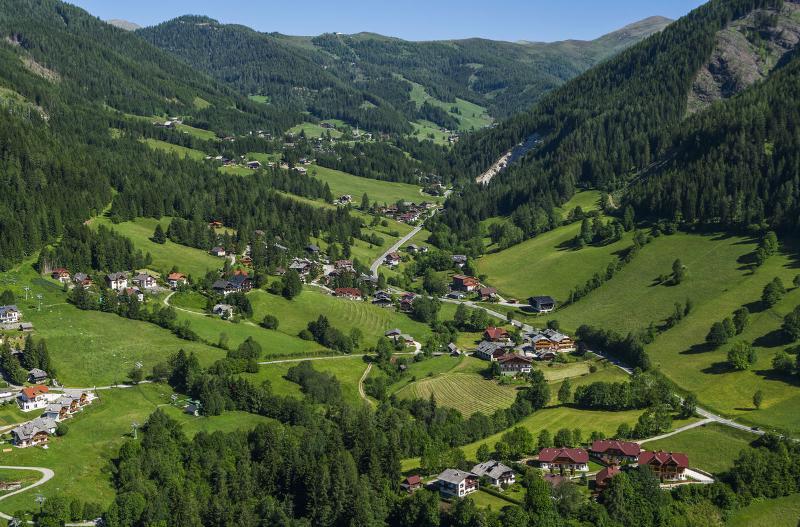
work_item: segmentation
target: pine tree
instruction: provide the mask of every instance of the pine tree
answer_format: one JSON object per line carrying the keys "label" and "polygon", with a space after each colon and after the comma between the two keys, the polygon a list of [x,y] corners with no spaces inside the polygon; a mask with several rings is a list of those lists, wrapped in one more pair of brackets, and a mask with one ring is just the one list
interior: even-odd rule
{"label": "pine tree", "polygon": [[160,223],[157,223],[152,237],[152,242],[159,244],[166,244],[167,238]]}

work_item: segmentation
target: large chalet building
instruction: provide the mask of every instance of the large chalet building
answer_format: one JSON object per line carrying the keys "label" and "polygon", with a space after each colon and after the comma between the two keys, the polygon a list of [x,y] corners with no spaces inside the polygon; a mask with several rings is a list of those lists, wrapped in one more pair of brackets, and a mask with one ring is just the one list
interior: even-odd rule
{"label": "large chalet building", "polygon": [[538,459],[540,467],[544,470],[570,472],[588,472],[589,455],[587,451],[581,448],[544,448],[539,452]]}
{"label": "large chalet building", "polygon": [[687,479],[685,472],[689,467],[689,462],[686,454],[660,451],[655,452],[649,451],[645,451],[640,454],[638,458],[638,466],[649,466],[657,476],[663,481],[679,481]]}
{"label": "large chalet building", "polygon": [[624,464],[637,462],[642,451],[639,444],[633,442],[614,440],[594,440],[589,450],[591,455],[607,464]]}

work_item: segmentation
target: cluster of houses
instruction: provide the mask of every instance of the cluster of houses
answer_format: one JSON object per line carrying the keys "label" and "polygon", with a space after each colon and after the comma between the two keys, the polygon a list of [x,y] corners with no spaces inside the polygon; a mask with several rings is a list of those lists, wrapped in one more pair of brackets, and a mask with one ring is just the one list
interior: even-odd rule
{"label": "cluster of houses", "polygon": [[17,403],[23,412],[43,411],[42,415],[11,430],[14,445],[21,448],[43,444],[47,443],[56,430],[58,423],[72,417],[94,401],[95,395],[91,392],[79,390],[66,390],[61,393],[52,393],[46,385],[34,385],[22,389],[17,396]]}
{"label": "cluster of houses", "polygon": [[417,221],[429,210],[437,207],[436,203],[422,202],[418,204],[408,201],[398,204],[394,204],[378,207],[376,211],[379,214],[404,223],[412,223]]}
{"label": "cluster of houses", "polygon": [[212,288],[213,292],[224,297],[234,293],[246,293],[252,289],[252,280],[246,271],[240,270],[236,270],[230,278],[217,280],[213,283]]}
{"label": "cluster of houses", "polygon": [[[648,466],[662,482],[671,483],[685,481],[688,467],[688,458],[685,454],[660,451],[643,451],[638,443],[615,440],[595,440],[588,450],[581,448],[544,448],[539,451],[536,461],[544,473],[543,478],[554,486],[579,473],[587,473],[589,469],[589,460],[593,458],[607,465],[595,476],[595,490],[599,491],[607,487],[612,478],[623,471],[625,467]],[[481,482],[487,483],[493,487],[504,488],[515,483],[516,479],[513,469],[496,460],[489,460],[474,466],[470,471],[448,468],[438,475],[435,483],[441,495],[448,498],[462,498],[479,490]],[[408,477],[401,486],[410,493],[423,486],[422,479],[417,475]]]}
{"label": "cluster of houses", "polygon": [[575,350],[575,344],[572,338],[554,329],[535,330],[531,332],[524,332],[521,336],[522,341],[518,344],[513,341],[508,331],[501,327],[490,326],[485,329],[482,340],[475,350],[474,355],[478,358],[492,362],[498,362],[502,375],[516,375],[530,373],[533,360],[543,361],[554,360],[560,353],[568,353]]}

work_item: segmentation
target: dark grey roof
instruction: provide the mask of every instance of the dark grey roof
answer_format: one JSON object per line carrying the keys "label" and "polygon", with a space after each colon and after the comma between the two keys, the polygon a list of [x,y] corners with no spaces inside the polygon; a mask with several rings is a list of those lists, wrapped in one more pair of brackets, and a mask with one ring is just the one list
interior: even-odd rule
{"label": "dark grey roof", "polygon": [[37,433],[42,432],[50,433],[50,430],[54,429],[57,425],[56,421],[50,418],[42,417],[38,418],[23,424],[16,428],[11,432],[20,440],[25,441],[32,439]]}
{"label": "dark grey roof", "polygon": [[473,473],[479,476],[483,476],[485,475],[494,480],[498,479],[508,472],[514,472],[511,468],[499,462],[492,460],[487,461],[476,465],[471,469]]}
{"label": "dark grey roof", "polygon": [[468,477],[471,476],[475,476],[475,474],[455,469],[445,469],[440,475],[439,473],[438,479],[454,485],[458,485]]}

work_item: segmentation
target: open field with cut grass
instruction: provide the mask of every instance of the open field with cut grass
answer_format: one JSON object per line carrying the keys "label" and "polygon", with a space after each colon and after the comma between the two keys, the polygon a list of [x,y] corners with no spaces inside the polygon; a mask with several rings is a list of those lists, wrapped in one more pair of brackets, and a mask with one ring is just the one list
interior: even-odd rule
{"label": "open field with cut grass", "polygon": [[199,139],[207,141],[212,141],[217,140],[217,136],[215,132],[208,130],[203,129],[184,124],[180,124],[175,127],[179,132],[188,134],[193,136]]}
{"label": "open field with cut grass", "polygon": [[[311,362],[315,370],[335,375],[341,384],[344,401],[351,404],[359,404],[363,401],[358,393],[358,383],[367,366],[362,356],[357,356],[317,360]],[[261,365],[258,373],[241,375],[255,384],[259,384],[265,380],[269,381],[274,394],[301,397],[302,393],[299,385],[284,378],[290,368],[299,365],[298,361],[291,363],[281,363]]]}
{"label": "open field with cut grass", "polygon": [[[560,227],[497,253],[487,254],[476,261],[478,272],[488,276],[488,283],[497,288],[501,295],[525,302],[531,295],[549,295],[560,301],[568,298],[570,290],[577,286],[582,285],[597,272],[604,273],[608,264],[617,260],[617,253],[631,246],[631,237],[630,232],[620,241],[602,247],[588,246],[579,250],[573,249],[571,242],[580,231],[580,221]],[[608,299],[615,303],[617,299]],[[671,259],[667,265],[671,265]]]}
{"label": "open field with cut grass", "polygon": [[449,135],[441,131],[439,126],[429,121],[423,120],[411,122],[411,124],[414,129],[414,135],[420,140],[431,140],[436,144],[445,146],[449,144],[448,139]]}
{"label": "open field with cut grass", "polygon": [[[273,330],[268,330],[260,327],[251,322],[245,321],[236,323],[224,320],[216,316],[201,314],[193,314],[178,310],[177,314],[179,322],[188,321],[192,328],[201,338],[213,343],[218,343],[222,334],[228,338],[228,346],[231,350],[236,348],[250,336],[262,347],[263,352],[262,359],[285,357],[286,358],[322,354],[334,354],[317,343],[300,339],[296,333],[293,335]],[[225,351],[219,350],[224,355]]]}
{"label": "open field with cut grass", "polygon": [[500,497],[481,490],[473,493],[468,496],[478,507],[483,508],[490,509],[498,513],[503,507],[510,506],[514,506],[517,505]]}
{"label": "open field with cut grass", "polygon": [[756,501],[734,513],[727,523],[727,527],[796,527],[800,516],[800,494],[792,494],[792,495],[775,499],[763,500]]}
{"label": "open field with cut grass", "polygon": [[751,442],[755,440],[757,436],[747,432],[727,427],[715,423],[711,423],[700,427],[692,429],[662,440],[643,443],[643,448],[650,450],[662,450],[672,452],[682,452],[688,454],[690,466],[716,474],[727,471],[732,468],[734,461],[742,450],[748,448]]}
{"label": "open field with cut grass", "polygon": [[402,200],[412,201],[418,203],[422,201],[434,202],[442,200],[434,196],[423,195],[419,186],[403,183],[384,181],[360,177],[343,172],[315,165],[308,168],[310,174],[329,184],[334,196],[349,194],[353,196],[355,203],[359,205],[362,195],[366,192],[371,202],[385,203],[390,204]]}
{"label": "open field with cut grass", "polygon": [[580,206],[584,213],[601,209],[600,208],[601,191],[593,190],[584,191],[575,193],[571,199],[557,209],[561,211],[564,218],[576,207]]}
{"label": "open field with cut grass", "polygon": [[180,271],[198,278],[204,275],[209,271],[222,268],[224,259],[215,257],[202,250],[178,244],[168,240],[163,244],[157,244],[151,240],[156,224],[160,223],[164,231],[168,228],[171,218],[164,217],[159,220],[152,218],[138,218],[133,221],[114,224],[106,217],[100,216],[91,220],[91,226],[104,225],[131,239],[135,246],[145,254],[149,252],[152,256],[153,262],[150,267],[162,274],[167,273],[174,265]]}
{"label": "open field with cut grass", "polygon": [[265,104],[269,103],[269,97],[265,95],[248,95],[248,99],[249,99],[254,102],[260,103],[261,104]]}
{"label": "open field with cut grass", "polygon": [[467,417],[475,413],[479,412],[489,415],[498,409],[509,407],[513,402],[518,390],[516,386],[510,385],[504,386],[495,381],[486,379],[479,374],[471,373],[451,373],[420,379],[408,385],[395,394],[400,398],[415,398],[428,400],[434,394],[438,405],[456,409]]}
{"label": "open field with cut grass", "polygon": [[[326,132],[330,132],[331,137],[336,138],[342,137],[343,133],[336,129],[326,129],[316,123],[305,122],[294,126],[287,131],[296,135],[298,135],[304,131],[306,138],[317,138],[326,134]],[[342,125],[344,121],[334,120],[326,120],[325,122],[335,123],[337,127]]]}
{"label": "open field with cut grass", "polygon": [[169,153],[174,153],[182,157],[186,157],[198,161],[204,161],[206,154],[198,150],[193,149],[151,138],[141,140],[153,149],[160,150]]}
{"label": "open field with cut grass", "polygon": [[[492,119],[487,113],[485,108],[474,103],[458,98],[454,102],[450,103],[440,100],[428,94],[423,85],[406,80],[412,84],[412,89],[410,93],[410,99],[419,107],[425,102],[443,109],[460,122],[459,130],[466,131],[474,129],[479,129],[491,124]],[[453,111],[454,107],[457,111]]]}
{"label": "open field with cut grass", "polygon": [[319,315],[325,315],[333,326],[347,333],[353,328],[358,328],[363,332],[362,348],[371,346],[390,329],[398,328],[422,343],[431,333],[429,326],[412,320],[406,315],[393,310],[376,307],[367,302],[339,299],[308,287],[295,299],[288,301],[282,297],[259,291],[255,291],[249,295],[254,311],[254,320],[258,321],[268,314],[276,315],[280,322],[278,331],[294,336],[307,327],[308,322],[317,319]]}
{"label": "open field with cut grass", "polygon": [[100,503],[104,507],[109,505],[114,496],[111,481],[112,475],[110,461],[116,456],[121,445],[131,439],[131,425],[133,421],[144,423],[149,415],[158,407],[183,424],[189,437],[201,430],[207,431],[249,429],[261,422],[268,422],[267,418],[239,412],[230,412],[221,416],[194,418],[169,405],[171,390],[167,385],[140,385],[136,387],[99,392],[100,398],[69,422],[69,432],[66,436],[51,439],[47,450],[39,448],[14,449],[10,452],[0,454],[0,463],[9,465],[50,467],[55,473],[55,478],[30,493],[22,493],[2,502],[0,509],[5,512],[35,509],[34,494],[40,493],[49,498],[56,495]]}

